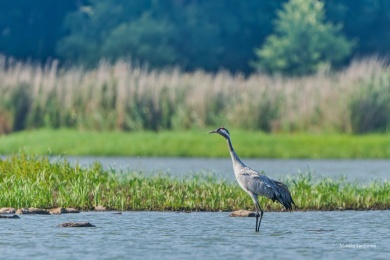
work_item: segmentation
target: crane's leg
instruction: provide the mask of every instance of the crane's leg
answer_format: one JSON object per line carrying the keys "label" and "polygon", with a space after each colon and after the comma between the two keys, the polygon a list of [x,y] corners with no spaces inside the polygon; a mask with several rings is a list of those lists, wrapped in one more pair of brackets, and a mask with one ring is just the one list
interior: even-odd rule
{"label": "crane's leg", "polygon": [[256,232],[259,232],[261,222],[263,214],[263,211],[260,206],[258,202],[255,203],[256,213]]}

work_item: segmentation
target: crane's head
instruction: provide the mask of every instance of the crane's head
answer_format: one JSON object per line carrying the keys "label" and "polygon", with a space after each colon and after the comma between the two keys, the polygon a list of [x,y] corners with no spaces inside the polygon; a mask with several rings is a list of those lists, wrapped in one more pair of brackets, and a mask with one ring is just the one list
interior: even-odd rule
{"label": "crane's head", "polygon": [[226,138],[226,139],[230,139],[230,135],[228,130],[227,129],[223,127],[219,127],[218,129],[208,132],[208,134],[210,134],[215,133],[220,135]]}

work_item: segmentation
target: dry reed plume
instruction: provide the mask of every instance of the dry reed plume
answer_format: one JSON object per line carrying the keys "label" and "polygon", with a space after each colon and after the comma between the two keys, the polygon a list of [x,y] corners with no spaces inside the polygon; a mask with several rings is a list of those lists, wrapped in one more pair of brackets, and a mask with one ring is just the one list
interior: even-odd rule
{"label": "dry reed plume", "polygon": [[223,124],[238,128],[255,129],[271,132],[293,132],[297,131],[357,133],[379,131],[387,131],[390,125],[390,68],[385,62],[374,58],[354,62],[346,69],[337,73],[321,72],[314,75],[297,78],[291,78],[254,74],[248,77],[221,72],[213,74],[203,72],[185,73],[177,69],[168,71],[149,71],[124,62],[118,62],[112,65],[103,61],[94,71],[75,67],[65,69],[59,68],[57,62],[52,62],[43,67],[28,63],[18,62],[1,57],[0,62],[0,133],[40,127],[70,127],[99,130],[139,130],[182,129],[194,127],[214,126]]}

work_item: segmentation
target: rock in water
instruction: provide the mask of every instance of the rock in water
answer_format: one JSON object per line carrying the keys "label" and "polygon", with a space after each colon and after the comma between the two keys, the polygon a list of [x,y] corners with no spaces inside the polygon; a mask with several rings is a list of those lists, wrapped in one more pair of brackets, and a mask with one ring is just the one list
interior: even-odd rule
{"label": "rock in water", "polygon": [[92,223],[86,222],[64,222],[66,223],[59,224],[58,227],[95,227],[97,226],[90,224]]}
{"label": "rock in water", "polygon": [[0,215],[0,218],[14,219],[18,219],[21,218],[17,215]]}
{"label": "rock in water", "polygon": [[5,213],[10,214],[14,214],[16,211],[16,209],[11,207],[2,207],[4,208],[0,208],[0,214],[4,214]]}
{"label": "rock in water", "polygon": [[54,208],[50,210],[50,214],[57,214],[74,213],[80,213],[80,211],[76,209],[72,208],[68,208],[58,207],[59,208]]}
{"label": "rock in water", "polygon": [[233,212],[228,216],[233,217],[254,217],[257,215],[254,212],[246,210],[238,210]]}
{"label": "rock in water", "polygon": [[93,210],[98,211],[106,211],[107,209],[107,208],[101,205],[99,205],[93,208],[95,209]]}
{"label": "rock in water", "polygon": [[48,210],[44,209],[30,207],[30,208],[27,209],[25,208],[18,209],[16,212],[16,214],[42,214],[46,215],[50,214]]}
{"label": "rock in water", "polygon": [[61,207],[56,208],[50,209],[50,214],[58,214],[67,213],[65,208]]}
{"label": "rock in water", "polygon": [[77,209],[73,208],[66,208],[66,213],[79,213],[81,212]]}

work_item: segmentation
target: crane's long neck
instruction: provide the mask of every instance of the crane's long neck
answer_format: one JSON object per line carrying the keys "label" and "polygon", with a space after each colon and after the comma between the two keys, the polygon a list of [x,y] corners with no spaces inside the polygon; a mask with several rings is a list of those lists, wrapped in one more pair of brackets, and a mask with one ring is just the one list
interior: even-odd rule
{"label": "crane's long neck", "polygon": [[236,153],[232,145],[230,138],[226,138],[229,148],[234,170],[246,167],[246,166],[240,159]]}

